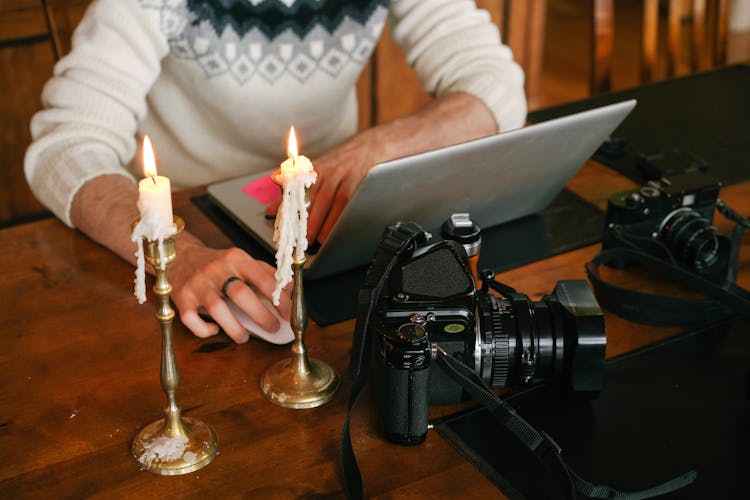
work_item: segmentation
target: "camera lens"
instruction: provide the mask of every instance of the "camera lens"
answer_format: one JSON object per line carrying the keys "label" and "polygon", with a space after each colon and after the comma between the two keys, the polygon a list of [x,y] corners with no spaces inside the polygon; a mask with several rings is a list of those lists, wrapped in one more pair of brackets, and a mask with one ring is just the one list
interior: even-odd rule
{"label": "camera lens", "polygon": [[511,354],[515,349],[515,337],[511,335],[515,332],[514,319],[509,302],[488,294],[481,294],[479,298],[479,312],[477,324],[477,341],[475,349],[475,370],[487,384],[493,387],[503,387],[508,385],[511,365]]}
{"label": "camera lens", "polygon": [[537,377],[549,378],[550,372],[554,372],[554,364],[562,354],[562,324],[554,325],[554,314],[544,302],[533,302],[522,294],[511,294],[506,298],[498,298],[489,294],[480,297],[480,321],[477,341],[480,355],[476,359],[477,371],[486,383],[494,387],[501,387],[518,382],[528,382]]}
{"label": "camera lens", "polygon": [[577,392],[596,393],[600,390],[606,340],[603,316],[586,281],[560,281],[552,294],[537,302],[530,300],[526,295],[514,293],[500,299],[488,293],[479,295],[475,369],[485,382],[495,388],[519,382],[527,383],[536,380],[545,380],[559,383],[567,389]]}
{"label": "camera lens", "polygon": [[709,273],[720,260],[722,252],[722,247],[719,242],[717,231],[706,218],[696,211],[689,208],[681,208],[669,214],[662,222],[659,229],[658,238],[665,243],[680,263],[700,273]]}

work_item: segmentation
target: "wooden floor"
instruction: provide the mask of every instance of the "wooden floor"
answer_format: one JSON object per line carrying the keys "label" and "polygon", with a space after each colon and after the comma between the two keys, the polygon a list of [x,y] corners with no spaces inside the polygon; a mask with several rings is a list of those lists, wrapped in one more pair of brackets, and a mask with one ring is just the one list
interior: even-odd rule
{"label": "wooden floor", "polygon": [[[589,96],[588,79],[590,64],[591,2],[580,0],[547,0],[547,11],[544,56],[540,92],[536,107],[541,108]],[[639,84],[639,60],[642,0],[616,0],[615,5],[615,38],[612,82],[613,90],[628,88]],[[729,33],[728,63],[750,62],[750,30],[740,33]]]}

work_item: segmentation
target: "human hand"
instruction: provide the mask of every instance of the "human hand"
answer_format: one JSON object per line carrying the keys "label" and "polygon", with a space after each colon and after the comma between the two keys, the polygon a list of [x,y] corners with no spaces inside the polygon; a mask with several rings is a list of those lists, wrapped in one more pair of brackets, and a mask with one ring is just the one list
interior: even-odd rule
{"label": "human hand", "polygon": [[[318,176],[316,183],[310,189],[311,204],[308,219],[307,237],[310,242],[316,241],[323,243],[327,238],[336,222],[364,177],[376,162],[376,158],[374,145],[368,134],[364,133],[331,150],[313,162],[314,168]],[[280,197],[266,208],[266,215],[270,217],[275,216],[281,201]]]}
{"label": "human hand", "polygon": [[[463,92],[450,92],[432,101],[415,112],[363,131],[314,161],[313,164],[319,178],[310,191],[311,203],[308,225],[308,241],[325,242],[335,223],[369,169],[381,162],[399,158],[496,133],[499,128],[493,115],[481,100],[474,96]],[[266,215],[274,217],[281,200],[267,206]]]}
{"label": "human hand", "polygon": [[[270,300],[275,287],[274,268],[264,262],[256,260],[238,248],[219,250],[209,248],[191,235],[181,235],[177,240],[180,256],[168,269],[173,287],[172,299],[179,312],[182,323],[197,336],[204,338],[217,334],[220,326],[236,343],[245,343],[250,335],[232,313],[224,298],[222,287],[228,278],[235,276],[241,279],[232,281],[226,288],[226,296],[262,328],[271,332],[278,331],[281,325],[260,295]],[[291,306],[290,293],[283,293],[277,309],[282,318],[289,319]],[[217,324],[211,323],[201,318],[198,312],[203,307]]]}

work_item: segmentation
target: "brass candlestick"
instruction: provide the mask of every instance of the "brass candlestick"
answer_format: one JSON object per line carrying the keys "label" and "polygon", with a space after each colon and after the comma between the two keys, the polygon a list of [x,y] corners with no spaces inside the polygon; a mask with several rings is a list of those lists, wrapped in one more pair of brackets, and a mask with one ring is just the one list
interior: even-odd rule
{"label": "brass candlestick", "polygon": [[[174,356],[172,327],[175,312],[170,303],[171,286],[167,279],[166,266],[176,259],[175,236],[184,229],[184,221],[175,215],[174,220],[177,230],[175,234],[164,237],[162,246],[157,242],[144,238],[144,258],[155,270],[156,280],[153,290],[159,299],[156,316],[160,324],[162,334],[161,385],[167,397],[167,406],[164,410],[165,417],[146,426],[135,437],[132,444],[132,453],[134,457],[145,470],[162,475],[174,475],[185,474],[199,469],[210,463],[216,456],[218,449],[218,441],[213,429],[201,421],[188,417],[181,416],[181,411],[176,402],[175,396],[180,380],[180,374]],[[161,265],[162,257],[165,265],[163,270]]]}
{"label": "brass candlestick", "polygon": [[[261,377],[260,385],[263,393],[269,401],[283,407],[299,409],[318,407],[330,401],[334,396],[340,384],[340,380],[333,368],[320,360],[308,357],[304,337],[308,319],[303,292],[303,270],[306,258],[293,261],[293,282],[292,305],[290,323],[295,335],[295,340],[292,346],[292,357],[279,361],[265,370]],[[272,177],[275,183],[282,185],[277,171]],[[306,207],[310,201],[306,196]]]}

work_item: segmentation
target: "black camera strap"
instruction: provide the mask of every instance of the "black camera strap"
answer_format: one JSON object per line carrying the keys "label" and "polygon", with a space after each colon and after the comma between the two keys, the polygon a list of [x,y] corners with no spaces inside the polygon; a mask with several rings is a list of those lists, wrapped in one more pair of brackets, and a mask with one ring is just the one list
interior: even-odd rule
{"label": "black camera strap", "polygon": [[[603,250],[586,264],[586,271],[600,304],[616,314],[634,322],[662,326],[693,326],[716,322],[737,314],[750,316],[750,293],[736,284],[740,248],[743,231],[750,224],[720,200],[717,206],[721,213],[737,223],[732,234],[727,275],[723,283],[719,284],[680,266],[675,262],[662,259],[643,250],[633,243],[631,238],[616,227],[611,229],[611,236],[619,240],[623,246]],[[640,264],[691,289],[705,294],[709,299],[697,299],[651,294],[621,287],[604,281],[599,272],[599,264],[613,264],[624,261]]]}
{"label": "black camera strap", "polygon": [[363,480],[352,446],[350,434],[350,422],[351,414],[358,401],[367,380],[369,365],[370,346],[369,321],[374,307],[377,303],[383,286],[393,267],[403,253],[412,250],[416,244],[426,242],[430,236],[417,224],[400,222],[388,226],[378,247],[358,297],[358,309],[349,368],[349,377],[351,384],[347,414],[342,432],[341,445],[341,469],[345,488],[350,498],[363,499],[365,495]]}
{"label": "black camera strap", "polygon": [[605,485],[596,485],[587,481],[579,476],[567,465],[562,457],[560,448],[549,435],[542,431],[538,431],[517,413],[512,406],[497,396],[477,374],[460,361],[446,354],[441,348],[437,347],[437,361],[453,379],[484,406],[498,422],[529,450],[541,464],[545,472],[545,482],[550,498],[575,498],[578,493],[590,498],[605,499],[634,500],[649,498],[674,491],[690,484],[696,479],[697,473],[692,471],[645,490],[633,492],[621,492]]}

